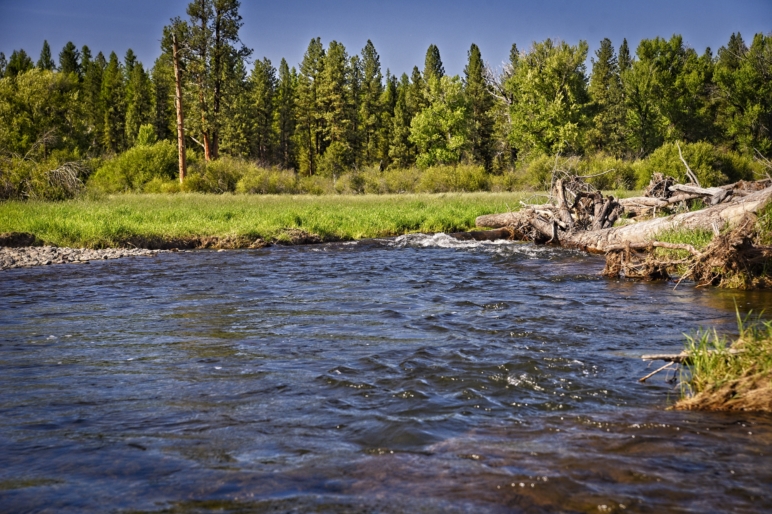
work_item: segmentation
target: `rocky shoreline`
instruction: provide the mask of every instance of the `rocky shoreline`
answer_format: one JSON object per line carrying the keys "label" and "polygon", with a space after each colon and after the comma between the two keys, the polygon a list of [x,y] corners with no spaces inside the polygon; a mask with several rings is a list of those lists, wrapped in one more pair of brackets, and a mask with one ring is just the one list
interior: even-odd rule
{"label": "rocky shoreline", "polygon": [[0,247],[0,270],[47,265],[71,263],[86,264],[94,260],[104,260],[138,256],[154,256],[158,254],[159,250],[133,249],[118,248],[114,249],[88,249],[64,248],[49,246],[27,246],[23,247]]}

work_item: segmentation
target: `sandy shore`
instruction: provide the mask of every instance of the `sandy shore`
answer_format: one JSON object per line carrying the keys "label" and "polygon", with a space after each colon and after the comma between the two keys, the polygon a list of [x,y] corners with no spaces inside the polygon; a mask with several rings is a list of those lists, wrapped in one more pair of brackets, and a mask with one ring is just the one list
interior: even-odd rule
{"label": "sandy shore", "polygon": [[89,249],[63,248],[48,246],[37,246],[33,247],[0,247],[0,270],[15,268],[70,263],[84,264],[94,260],[103,260],[137,256],[154,256],[158,254],[159,250],[133,249],[103,249],[99,250]]}

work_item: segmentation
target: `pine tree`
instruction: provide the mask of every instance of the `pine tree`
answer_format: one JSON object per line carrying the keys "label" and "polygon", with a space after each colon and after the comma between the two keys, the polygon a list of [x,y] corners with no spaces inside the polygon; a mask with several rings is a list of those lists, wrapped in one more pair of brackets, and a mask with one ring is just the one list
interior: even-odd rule
{"label": "pine tree", "polygon": [[414,66],[411,77],[411,81],[407,93],[406,100],[411,118],[428,106],[426,95],[427,83],[416,65]]}
{"label": "pine tree", "polygon": [[250,109],[252,113],[254,125],[253,153],[257,159],[266,164],[272,160],[275,154],[275,137],[273,127],[277,82],[276,71],[268,57],[260,61],[255,61],[254,68],[250,77],[251,90],[250,95]]}
{"label": "pine tree", "polygon": [[6,70],[8,65],[5,54],[2,52],[0,52],[0,78],[4,78]]}
{"label": "pine tree", "polygon": [[135,62],[132,67],[132,70],[126,83],[126,105],[125,138],[128,147],[135,145],[140,126],[151,123],[153,117],[153,109],[152,88],[150,80],[141,63]]}
{"label": "pine tree", "polygon": [[379,169],[382,170],[390,165],[389,151],[392,138],[393,121],[397,100],[399,85],[396,76],[391,75],[390,71],[387,68],[385,86],[379,100],[381,116],[378,137],[378,154],[377,154]]}
{"label": "pine tree", "polygon": [[102,100],[102,84],[103,74],[107,64],[103,55],[100,51],[94,60],[90,60],[90,52],[86,53],[87,47],[84,47],[83,56],[84,77],[82,87],[85,120],[88,128],[88,135],[89,147],[101,152],[104,142],[105,105]]}
{"label": "pine tree", "polygon": [[718,65],[724,69],[733,72],[740,68],[742,61],[747,56],[748,49],[740,33],[732,33],[732,34],[726,47],[721,47],[718,52]]}
{"label": "pine tree", "polygon": [[487,171],[491,171],[492,152],[493,119],[491,115],[491,110],[493,106],[493,98],[486,83],[484,75],[484,65],[479,48],[476,44],[472,44],[468,53],[468,63],[464,70],[465,79],[464,88],[467,99],[469,127],[469,137],[472,155],[474,161],[484,166]]}
{"label": "pine tree", "polygon": [[298,79],[295,67],[290,71],[286,60],[282,59],[279,68],[279,73],[276,91],[274,116],[275,131],[277,138],[278,159],[282,167],[286,169],[292,168],[295,164],[293,138],[295,131],[295,97]]}
{"label": "pine tree", "polygon": [[407,168],[415,164],[415,152],[413,143],[409,140],[410,134],[410,125],[413,115],[409,105],[408,98],[410,94],[411,83],[407,75],[403,74],[397,87],[389,150],[389,156],[391,163],[391,167],[398,168]]}
{"label": "pine tree", "polygon": [[350,79],[351,72],[349,59],[344,45],[336,41],[331,41],[324,58],[324,67],[319,77],[318,96],[318,103],[324,122],[322,131],[325,147],[319,169],[329,176],[336,177],[352,164],[352,119],[356,115],[354,98],[352,98]]}
{"label": "pine tree", "polygon": [[102,81],[101,100],[104,107],[104,128],[103,143],[106,150],[113,153],[118,153],[125,149],[125,124],[126,120],[125,105],[125,87],[122,67],[115,52],[111,52],[109,61],[104,71]]}
{"label": "pine tree", "polygon": [[69,40],[63,48],[59,55],[59,69],[61,73],[68,74],[73,73],[79,77],[81,76],[81,70],[79,61],[80,57],[80,53],[72,42]]}
{"label": "pine tree", "polygon": [[359,109],[359,114],[362,125],[364,161],[366,165],[371,165],[379,160],[380,136],[382,117],[382,111],[381,96],[383,92],[383,77],[381,71],[380,58],[372,42],[368,40],[361,53],[362,57],[362,72],[363,72],[361,101]]}
{"label": "pine tree", "polygon": [[124,57],[124,64],[123,68],[126,82],[130,81],[134,68],[137,64],[137,59],[135,54],[131,48],[129,48],[126,53]]}
{"label": "pine tree", "polygon": [[236,62],[251,55],[251,50],[240,44],[239,31],[243,24],[239,11],[240,4],[239,0],[195,0],[188,5],[187,12],[190,18],[190,34],[188,43],[191,53],[188,63],[188,71],[197,89],[198,131],[201,135],[201,143],[206,161],[217,159],[219,146],[222,107],[228,100],[224,98],[228,91],[235,91],[225,82],[237,76],[236,67],[244,68],[243,61],[240,65]]}
{"label": "pine tree", "polygon": [[11,55],[10,59],[5,70],[5,76],[10,77],[15,77],[20,74],[28,71],[33,68],[33,64],[32,60],[23,49],[18,50],[14,50]]}
{"label": "pine tree", "polygon": [[350,57],[348,64],[348,71],[346,80],[351,111],[350,115],[351,121],[348,137],[351,155],[350,165],[358,169],[365,159],[363,148],[365,139],[363,128],[363,121],[360,117],[360,109],[363,96],[363,64],[358,54]]}
{"label": "pine tree", "polygon": [[588,91],[593,101],[593,116],[590,128],[587,133],[588,144],[598,150],[607,151],[615,155],[620,155],[624,147],[624,126],[626,114],[624,107],[624,99],[618,63],[611,41],[607,37],[601,41],[600,49],[596,50]]}
{"label": "pine tree", "polygon": [[155,133],[160,140],[170,140],[174,138],[176,130],[176,115],[174,102],[175,88],[173,67],[170,56],[165,52],[157,58],[150,73],[153,93],[153,119],[152,123]]}
{"label": "pine tree", "polygon": [[[256,121],[252,101],[253,84],[249,79],[245,61],[233,53],[226,57],[223,69],[225,75],[222,84],[222,98],[219,116],[220,122],[218,149],[221,153],[236,157],[246,158],[253,154],[254,149]],[[269,132],[268,141],[269,147],[267,152],[271,152],[270,143],[272,139]]]}
{"label": "pine tree", "polygon": [[299,171],[304,174],[313,175],[317,172],[317,160],[324,148],[323,131],[324,119],[321,115],[321,108],[318,91],[325,62],[325,51],[321,42],[320,38],[312,39],[301,63],[298,78],[296,100],[296,147]]}
{"label": "pine tree", "polygon": [[442,61],[441,62],[440,52],[437,46],[433,44],[431,44],[428,49],[426,54],[423,78],[428,83],[431,77],[443,78],[445,72]]}
{"label": "pine tree", "polygon": [[37,68],[43,70],[54,71],[56,67],[55,63],[52,58],[51,54],[51,50],[48,41],[44,40],[43,46],[40,55],[39,59],[37,63]]}
{"label": "pine tree", "polygon": [[618,57],[618,67],[621,74],[628,70],[632,68],[632,60],[628,45],[626,38],[624,38],[619,50]]}

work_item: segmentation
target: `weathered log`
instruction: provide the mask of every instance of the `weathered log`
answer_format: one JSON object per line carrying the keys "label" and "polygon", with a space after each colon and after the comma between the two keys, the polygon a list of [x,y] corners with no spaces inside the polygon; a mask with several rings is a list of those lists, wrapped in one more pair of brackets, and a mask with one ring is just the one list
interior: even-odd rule
{"label": "weathered log", "polygon": [[594,253],[604,253],[608,247],[630,243],[643,243],[655,241],[656,235],[664,231],[678,229],[701,230],[713,230],[714,224],[720,227],[728,226],[732,227],[737,225],[746,213],[755,213],[772,199],[772,186],[729,203],[724,203],[698,211],[690,212],[643,221],[630,225],[563,235],[561,241],[564,246],[582,249]]}
{"label": "weathered log", "polygon": [[564,232],[557,238],[553,237],[553,224],[539,219],[532,210],[525,210],[520,212],[481,216],[476,219],[476,226],[481,227],[499,228],[511,226],[521,227],[530,225],[553,242],[566,247],[582,249],[594,253],[605,253],[608,248],[629,243],[648,243],[656,240],[656,235],[663,231],[679,229],[700,230],[714,230],[714,226],[736,226],[746,213],[755,213],[772,199],[772,186],[740,198],[734,198],[729,202],[723,203],[698,211],[685,213],[643,221],[629,225],[584,231]]}
{"label": "weathered log", "polygon": [[[658,354],[642,355],[642,360],[652,361],[659,360],[674,363],[689,363],[693,356],[688,351],[683,351],[677,354]],[[743,353],[743,349],[728,348],[728,349],[719,351],[715,350],[708,350],[708,354],[721,353],[730,356],[734,356]]]}

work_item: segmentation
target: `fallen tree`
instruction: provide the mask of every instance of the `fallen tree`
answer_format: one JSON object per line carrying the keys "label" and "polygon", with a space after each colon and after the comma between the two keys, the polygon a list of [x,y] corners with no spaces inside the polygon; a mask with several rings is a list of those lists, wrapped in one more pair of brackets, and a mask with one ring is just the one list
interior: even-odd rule
{"label": "fallen tree", "polygon": [[[772,200],[772,180],[749,182],[744,181],[716,188],[703,188],[696,185],[675,184],[670,177],[655,176],[646,192],[647,196],[619,200],[611,196],[604,196],[575,177],[565,177],[554,180],[548,203],[541,205],[524,204],[521,211],[481,216],[476,219],[476,226],[507,230],[511,239],[554,245],[607,255],[606,275],[653,279],[669,277],[668,272],[678,265],[689,270],[681,278],[691,278],[700,284],[715,284],[725,282],[721,272],[754,276],[765,276],[763,280],[745,280],[737,287],[759,287],[771,284],[766,275],[772,272],[772,248],[754,245],[756,215]],[[715,235],[713,242],[703,252],[689,245],[657,241],[658,235],[678,230],[695,231],[712,231]],[[655,248],[686,251],[689,257],[669,261],[651,257]],[[663,211],[687,211],[636,221],[647,214],[656,215],[656,209]],[[708,205],[700,210],[690,211],[696,200]],[[625,217],[624,223],[616,223]]]}

